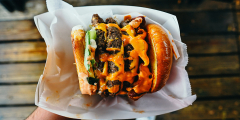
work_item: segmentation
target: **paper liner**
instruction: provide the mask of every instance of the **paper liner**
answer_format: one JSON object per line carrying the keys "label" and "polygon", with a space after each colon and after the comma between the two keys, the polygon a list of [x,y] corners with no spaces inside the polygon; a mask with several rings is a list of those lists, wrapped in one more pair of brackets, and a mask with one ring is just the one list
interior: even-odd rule
{"label": "paper liner", "polygon": [[[196,96],[191,94],[191,88],[187,72],[186,72],[185,67],[188,61],[188,58],[185,44],[181,42],[179,28],[176,17],[167,13],[147,8],[128,6],[94,6],[73,8],[72,6],[60,0],[47,0],[47,5],[49,12],[34,17],[34,20],[39,31],[46,43],[48,55],[43,75],[40,77],[35,96],[35,103],[36,105],[54,113],[68,117],[86,119],[121,119],[134,118],[162,114],[181,109],[190,105],[195,101]],[[74,60],[70,36],[72,26],[79,25],[79,24],[84,26],[85,30],[89,29],[89,26],[93,12],[99,14],[101,18],[114,17],[121,19],[125,14],[131,14],[133,18],[141,13],[150,19],[146,19],[147,23],[153,22],[162,25],[166,31],[170,31],[171,35],[169,33],[168,36],[173,38],[174,40],[180,56],[181,56],[178,60],[174,60],[169,79],[166,85],[160,91],[153,93],[149,93],[145,95],[137,101],[132,101],[125,96],[121,96],[102,98],[98,95],[88,96],[90,95],[82,95],[79,89],[76,67],[74,64]]]}

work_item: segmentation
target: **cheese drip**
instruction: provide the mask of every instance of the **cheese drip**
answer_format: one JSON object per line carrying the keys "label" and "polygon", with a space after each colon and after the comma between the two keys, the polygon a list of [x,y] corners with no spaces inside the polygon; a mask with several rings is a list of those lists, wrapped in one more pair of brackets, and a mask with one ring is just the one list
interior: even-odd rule
{"label": "cheese drip", "polygon": [[[133,89],[136,93],[138,93],[139,94],[148,92],[150,88],[152,83],[152,79],[148,79],[151,74],[148,67],[149,63],[149,58],[147,55],[148,45],[146,41],[144,40],[147,34],[143,29],[138,29],[137,34],[135,31],[134,27],[136,28],[136,26],[131,26],[133,24],[130,24],[122,28],[122,31],[124,31],[129,35],[123,35],[122,40],[123,38],[124,44],[124,46],[130,44],[132,45],[134,49],[130,52],[130,56],[127,58],[124,59],[132,60],[132,61],[129,68],[130,68],[130,71],[125,72],[125,81],[127,81],[132,84],[134,82],[134,78],[137,74],[138,76],[138,81],[135,83],[133,88],[128,88],[125,90],[130,91]],[[137,73],[139,62],[139,57],[143,60],[143,64],[140,65],[140,72],[138,75]],[[137,36],[134,35],[138,34],[137,35]]]}

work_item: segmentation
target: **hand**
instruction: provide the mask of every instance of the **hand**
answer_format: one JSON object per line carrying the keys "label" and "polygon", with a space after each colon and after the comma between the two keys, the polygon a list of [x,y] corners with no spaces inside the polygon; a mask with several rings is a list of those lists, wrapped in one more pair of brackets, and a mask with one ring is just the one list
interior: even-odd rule
{"label": "hand", "polygon": [[26,119],[29,120],[75,120],[71,118],[68,118],[55,114],[43,109],[39,107]]}

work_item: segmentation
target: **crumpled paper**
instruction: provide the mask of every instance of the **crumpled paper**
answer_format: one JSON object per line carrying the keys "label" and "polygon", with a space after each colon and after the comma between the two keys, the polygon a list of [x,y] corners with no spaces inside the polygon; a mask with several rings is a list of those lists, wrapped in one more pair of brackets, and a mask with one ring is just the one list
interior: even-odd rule
{"label": "crumpled paper", "polygon": [[[46,43],[48,55],[44,71],[39,80],[35,96],[35,103],[36,105],[54,113],[71,118],[92,119],[122,119],[142,117],[162,114],[178,110],[191,105],[196,99],[196,95],[192,95],[191,88],[187,72],[186,72],[185,68],[188,62],[188,57],[186,45],[181,42],[179,27],[175,16],[167,13],[151,9],[141,7],[125,6],[97,6],[79,7],[75,8],[68,4],[60,0],[47,0],[47,5],[49,12],[33,17],[39,31]],[[121,20],[125,14],[131,14],[133,18],[141,14],[146,16],[151,19],[146,19],[147,23],[155,22],[162,25],[165,29],[171,33],[167,35],[173,38],[181,57],[177,60],[173,60],[173,63],[169,79],[167,83],[160,91],[153,93],[148,93],[138,100],[134,102],[125,96],[121,96],[102,98],[98,95],[88,96],[90,95],[82,95],[79,89],[76,67],[74,64],[74,59],[71,42],[70,35],[72,27],[76,25],[83,25],[85,30],[89,29],[91,18],[93,13],[96,13],[104,19],[111,17]]]}

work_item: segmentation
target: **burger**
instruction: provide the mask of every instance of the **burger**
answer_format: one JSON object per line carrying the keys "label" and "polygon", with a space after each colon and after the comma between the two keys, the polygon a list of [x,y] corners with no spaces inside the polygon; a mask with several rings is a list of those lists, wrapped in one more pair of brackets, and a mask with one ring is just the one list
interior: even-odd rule
{"label": "burger", "polygon": [[126,95],[131,99],[135,101],[142,97],[145,93],[153,93],[161,89],[167,82],[171,70],[173,54],[172,46],[167,34],[162,27],[156,24],[146,24],[145,20],[145,16],[140,16],[133,19],[130,15],[124,16],[124,20],[119,24],[112,18],[108,18],[104,21],[98,14],[93,14],[91,21],[91,30],[85,31],[81,25],[78,25],[72,28],[71,37],[73,50],[79,82],[80,90],[82,94],[94,95],[98,94],[104,97],[120,95]]}

